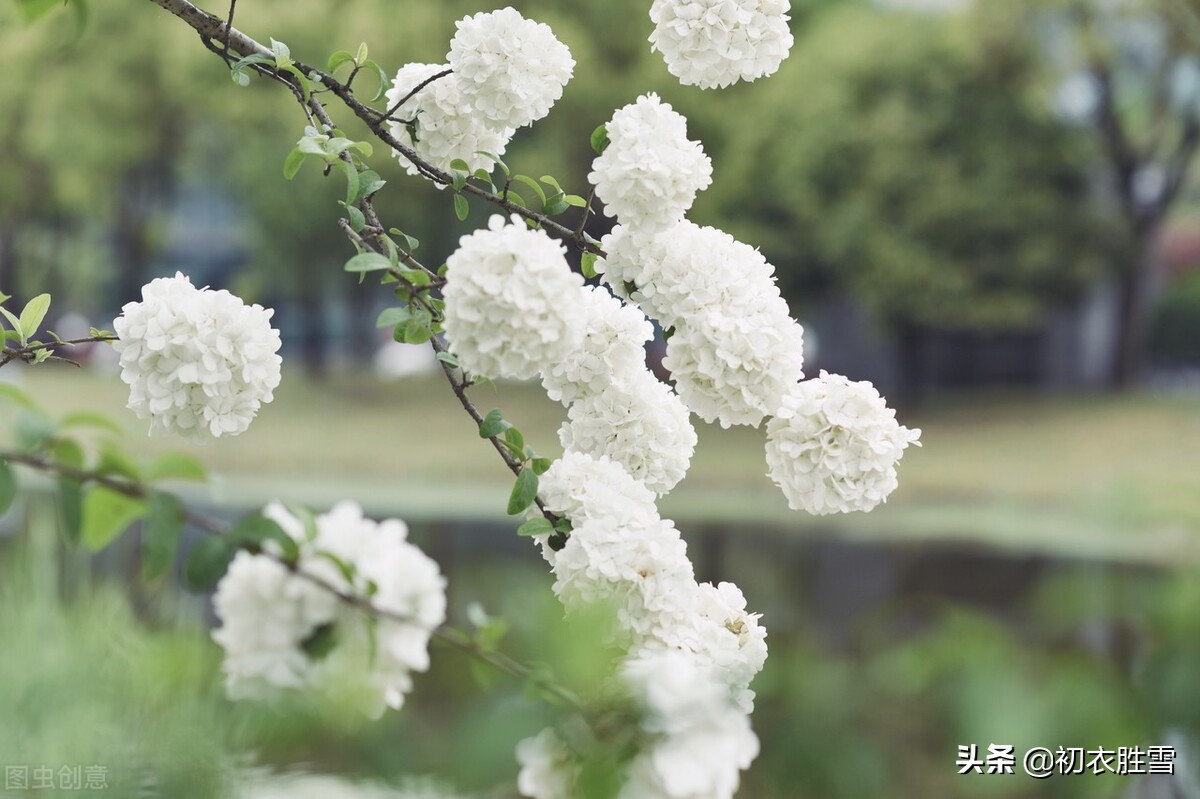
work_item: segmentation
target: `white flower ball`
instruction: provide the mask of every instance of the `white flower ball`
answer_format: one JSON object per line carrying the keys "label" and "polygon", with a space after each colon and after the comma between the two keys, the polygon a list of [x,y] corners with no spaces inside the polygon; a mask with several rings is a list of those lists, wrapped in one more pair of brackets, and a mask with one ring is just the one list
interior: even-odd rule
{"label": "white flower ball", "polygon": [[571,271],[565,259],[563,245],[551,239],[543,230],[531,230],[517,216],[509,226],[500,215],[492,216],[488,228],[461,237],[459,248],[449,257],[443,295],[445,302],[445,329],[448,342],[465,371],[491,378],[529,379],[535,377],[546,364],[560,363],[582,345],[583,327],[578,323],[582,278]]}
{"label": "white flower ball", "polygon": [[546,116],[570,79],[575,65],[568,48],[558,40],[549,26],[525,18],[513,8],[507,7],[500,10],[468,16],[458,21],[447,58],[460,94],[488,124],[497,129],[516,129]]}
{"label": "white flower ball", "polygon": [[579,770],[570,750],[552,728],[546,728],[537,735],[520,741],[516,748],[516,758],[521,767],[518,776],[518,790],[521,795],[535,799],[573,799],[576,795],[575,787]]}
{"label": "white flower ball", "polygon": [[613,519],[592,517],[573,527],[564,547],[553,556],[552,569],[556,577],[553,589],[568,612],[583,611],[600,604],[614,612],[614,623],[610,634],[615,641],[629,643],[654,635],[656,630],[680,623],[673,615],[677,610],[676,595],[694,585],[692,564],[687,558],[685,542],[671,522],[647,515],[616,524]]}
{"label": "white flower ball", "polygon": [[606,288],[585,286],[581,290],[581,297],[577,307],[577,322],[584,330],[579,349],[572,352],[561,362],[549,364],[542,370],[542,383],[550,398],[568,405],[583,397],[598,394],[614,381],[628,375],[646,371],[644,344],[654,338],[653,326],[635,305],[624,303],[612,296]]}
{"label": "white flower ball", "polygon": [[686,85],[694,85],[704,89],[722,88],[740,80],[751,81],[774,73],[788,54],[793,42],[788,23],[789,0],[655,0],[649,14],[656,27],[649,39],[653,50],[662,53],[670,73]]}
{"label": "white flower ball", "polygon": [[628,778],[619,795],[619,799],[643,799],[647,797],[665,797],[669,799],[732,799],[740,783],[740,771],[749,767],[759,751],[759,740],[751,729],[748,716],[732,703],[724,683],[707,667],[682,652],[659,651],[632,657],[623,665],[622,676],[645,713],[641,725],[649,741],[630,765]]}
{"label": "white flower ball", "polygon": [[692,411],[708,422],[718,421],[725,428],[735,425],[759,426],[765,417],[777,415],[785,396],[803,375],[803,329],[790,316],[780,311],[758,313],[735,309],[713,310],[677,324],[668,342],[663,364],[671,373],[678,395]]}
{"label": "white flower ball", "polygon": [[[222,624],[213,637],[226,651],[225,669],[231,698],[268,696],[277,688],[310,689],[341,706],[352,706],[375,718],[387,707],[400,708],[412,684],[411,673],[429,668],[428,644],[431,633],[446,620],[445,582],[435,562],[406,540],[407,527],[395,518],[378,523],[365,517],[356,504],[344,501],[316,519],[314,535],[307,531],[303,522],[278,504],[269,505],[263,512],[297,542],[300,556],[293,573],[276,559],[281,550],[275,542],[267,542],[267,554],[239,553],[218,587],[213,605]],[[328,587],[369,602],[385,613],[373,621],[360,609],[338,599]],[[327,636],[330,648],[316,652],[311,646],[318,633]]]}
{"label": "white flower ball", "polygon": [[618,463],[608,457],[579,452],[566,452],[539,478],[539,493],[547,510],[565,516],[578,526],[592,518],[613,525],[619,525],[641,518],[657,518],[654,494],[641,482],[635,479]]}
{"label": "white flower ball", "polygon": [[683,220],[656,232],[645,232],[620,224],[601,241],[608,256],[597,262],[597,271],[614,290],[638,303],[643,310],[668,328],[713,309],[745,313],[789,313],[775,283],[774,268],[757,249],[738,241],[724,231]]}
{"label": "white flower ball", "polygon": [[[478,116],[468,99],[462,95],[459,84],[450,74],[432,81],[404,103],[391,115],[395,121],[388,122],[388,130],[395,139],[407,145],[433,166],[444,171],[449,170],[452,160],[463,159],[473,171],[481,168],[489,170],[494,166],[491,158],[477,154],[481,151],[499,155],[503,153],[514,131],[510,128],[495,127]],[[410,63],[400,69],[385,96],[389,109],[424,81],[448,68],[444,65]],[[421,175],[421,170],[398,151],[393,152],[410,175]],[[403,122],[414,122],[411,126]]]}
{"label": "white flower ball", "polygon": [[596,194],[603,202],[606,215],[618,217],[623,224],[653,230],[680,220],[692,204],[697,193],[711,185],[712,163],[698,142],[687,139],[686,119],[652,93],[640,97],[633,103],[617,110],[606,126],[609,145],[595,160],[588,180],[596,187]]}
{"label": "white flower ball", "polygon": [[690,593],[679,594],[680,611],[673,616],[679,623],[658,631],[655,637],[644,642],[644,651],[649,652],[662,647],[687,653],[706,666],[730,688],[732,696],[745,713],[752,713],[754,694],[748,687],[765,663],[767,657],[766,630],[759,624],[760,614],[747,612],[745,596],[734,583],[722,582],[715,586],[709,583],[696,585]]}
{"label": "white flower ball", "polygon": [[157,427],[192,438],[240,434],[246,430],[263,403],[270,402],[281,377],[280,337],[270,325],[273,310],[247,304],[225,290],[196,289],[182,272],[172,278],[158,278],[142,288],[143,301],[127,303],[112,324],[120,340],[113,344],[120,357],[122,380],[131,387],[128,406],[139,418],[151,420],[151,432]]}
{"label": "white flower ball", "polygon": [[869,381],[856,382],[822,371],[818,378],[796,384],[773,419],[767,425],[766,456],[769,476],[783,490],[791,508],[818,515],[870,510],[885,501],[897,485],[896,466],[909,444],[919,445],[920,429],[908,429],[897,422],[894,413]]}
{"label": "white flower ball", "polygon": [[688,409],[672,390],[644,368],[614,381],[598,393],[582,397],[569,407],[568,419],[559,430],[560,442],[566,451],[607,457],[620,464],[633,477],[660,496],[669,492],[685,476],[697,442],[697,435],[690,422]]}

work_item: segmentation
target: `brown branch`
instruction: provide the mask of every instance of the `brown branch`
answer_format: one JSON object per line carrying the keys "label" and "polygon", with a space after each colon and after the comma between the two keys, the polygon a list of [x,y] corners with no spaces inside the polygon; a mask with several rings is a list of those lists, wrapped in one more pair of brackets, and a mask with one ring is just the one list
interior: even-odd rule
{"label": "brown branch", "polygon": [[[3,355],[0,359],[0,367],[4,366],[13,361],[18,360],[28,363],[34,362],[37,351],[48,350],[56,350],[61,347],[72,346],[90,343],[109,342],[119,340],[115,335],[101,335],[67,340],[59,340],[37,344],[23,345],[19,347],[7,347],[2,350]],[[60,357],[59,360],[67,360]]]}

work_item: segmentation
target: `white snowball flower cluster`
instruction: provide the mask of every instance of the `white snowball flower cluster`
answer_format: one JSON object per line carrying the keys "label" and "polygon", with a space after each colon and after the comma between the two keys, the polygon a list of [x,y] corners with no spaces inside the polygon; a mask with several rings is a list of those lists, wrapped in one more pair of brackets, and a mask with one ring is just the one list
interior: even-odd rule
{"label": "white snowball flower cluster", "polygon": [[502,129],[522,127],[546,116],[570,79],[575,65],[568,48],[558,40],[549,26],[526,19],[512,7],[466,17],[456,23],[457,31],[451,42],[448,60],[461,96],[494,127]]}
{"label": "white snowball flower cluster", "polygon": [[720,677],[743,712],[750,714],[753,709],[754,692],[750,688],[751,682],[764,665],[767,657],[766,630],[759,624],[760,614],[748,612],[745,598],[738,586],[728,582],[722,582],[715,586],[710,583],[695,585],[693,590],[679,593],[680,610],[672,615],[677,623],[660,631],[657,639],[644,641],[640,651],[649,653],[661,649],[674,650],[687,654]]}
{"label": "white snowball flower cluster", "polygon": [[658,228],[680,220],[691,206],[697,193],[711,185],[712,164],[699,142],[687,139],[687,119],[651,93],[616,111],[605,127],[609,143],[600,156],[595,159],[589,178],[609,215],[616,216],[626,225]]}
{"label": "white snowball flower cluster", "polygon": [[[456,83],[447,76],[433,81],[418,91],[392,114],[396,120],[388,123],[391,135],[438,169],[448,170],[453,159],[462,159],[474,170],[481,168],[490,169],[493,162],[479,151],[501,155],[514,131],[510,128],[493,126],[475,113],[475,109],[462,95]],[[410,63],[400,68],[386,96],[389,109],[425,81],[448,68],[444,65]],[[397,151],[396,155],[411,176],[421,174],[419,167]]]}
{"label": "white snowball flower cluster", "polygon": [[579,344],[557,361],[542,365],[542,383],[551,397],[562,401],[569,409],[569,420],[558,433],[565,450],[613,459],[657,494],[667,494],[685,475],[697,441],[687,407],[671,389],[659,381],[646,367],[643,343],[651,338],[654,328],[635,306],[623,304],[602,287],[579,289],[573,300],[562,305],[573,307],[572,317],[580,331]]}
{"label": "white snowball flower cluster", "polygon": [[821,371],[819,378],[796,384],[777,416],[767,426],[766,455],[770,476],[788,497],[790,507],[817,515],[870,510],[886,500],[897,484],[895,467],[910,443],[919,446],[920,430],[902,427],[871,382],[857,382]]}
{"label": "white snowball flower cluster", "polygon": [[139,418],[150,419],[152,432],[156,427],[192,438],[238,434],[245,431],[263,403],[270,402],[281,378],[280,335],[269,324],[274,311],[246,303],[224,290],[196,289],[182,272],[172,278],[157,278],[142,288],[142,301],[127,303],[112,324],[120,340],[113,344],[120,357],[122,380],[131,387],[128,406]]}
{"label": "white snowball flower cluster", "polygon": [[655,27],[650,39],[652,50],[662,52],[669,72],[686,85],[694,85],[703,89],[722,88],[740,80],[751,81],[774,73],[787,57],[794,40],[788,24],[790,0],[655,0],[649,13]]}
{"label": "white snowball flower cluster", "polygon": [[747,768],[759,752],[759,742],[750,725],[748,716],[730,700],[726,687],[711,671],[683,653],[664,651],[631,658],[623,666],[623,676],[645,712],[641,728],[652,737],[650,745],[642,749],[630,765],[628,778],[619,795],[619,799],[640,799],[644,797],[663,797],[667,799],[732,799],[740,783],[740,770]]}
{"label": "white snowball flower cluster", "polygon": [[573,799],[576,795],[575,786],[580,772],[574,755],[552,728],[547,728],[535,736],[520,741],[516,748],[516,758],[521,768],[518,775],[518,790],[521,795],[535,799]]}
{"label": "white snowball flower cluster", "polygon": [[633,476],[657,494],[666,494],[685,477],[697,440],[697,435],[689,420],[689,410],[672,390],[644,368],[618,381],[613,381],[600,392],[586,396],[570,406],[568,419],[559,430],[560,442],[566,451],[609,457],[618,462]]}
{"label": "white snowball flower cluster", "polygon": [[[546,116],[573,74],[574,62],[567,47],[557,39],[548,26],[526,19],[511,7],[492,12],[480,13],[458,20],[445,65],[410,63],[400,69],[386,95],[389,109],[395,108],[388,124],[390,134],[436,168],[446,171],[454,159],[464,160],[472,170],[493,168],[492,159],[479,153],[502,154],[516,129]],[[394,153],[411,175],[421,174],[421,169],[398,151]],[[441,72],[449,72],[418,89],[422,84]]]}
{"label": "white snowball flower cluster", "polygon": [[[310,689],[378,717],[386,707],[399,708],[412,685],[411,672],[428,669],[428,637],[446,618],[445,582],[435,562],[406,540],[408,530],[401,520],[371,521],[354,503],[344,502],[315,519],[315,536],[307,534],[304,523],[279,505],[269,505],[264,513],[297,542],[300,556],[294,573],[269,554],[239,553],[218,586],[213,605],[222,625],[212,636],[224,649],[228,693],[234,698],[269,696],[279,689]],[[305,574],[346,593],[367,599],[384,613],[375,620],[339,599]],[[269,552],[279,555],[276,542],[267,542]]]}
{"label": "white snowball flower cluster", "polygon": [[562,361],[545,365],[542,372],[542,383],[550,398],[568,405],[584,397],[600,394],[615,378],[645,371],[645,357],[644,344],[654,338],[653,326],[636,306],[623,303],[611,295],[604,287],[584,287],[581,291],[579,303],[575,310],[577,320],[584,329],[580,347]]}
{"label": "white snowball flower cluster", "polygon": [[448,260],[444,291],[446,337],[464,370],[490,378],[528,379],[537,376],[543,364],[560,362],[581,346],[583,333],[576,316],[582,278],[571,271],[565,259],[563,246],[549,238],[544,231],[530,229],[516,216],[508,226],[502,216],[493,215],[488,228],[463,236],[458,249]]}

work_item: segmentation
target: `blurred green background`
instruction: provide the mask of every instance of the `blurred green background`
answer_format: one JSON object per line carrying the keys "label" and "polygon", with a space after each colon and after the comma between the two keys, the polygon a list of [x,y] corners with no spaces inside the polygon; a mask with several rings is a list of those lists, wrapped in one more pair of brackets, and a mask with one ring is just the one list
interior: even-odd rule
{"label": "blurred green background", "polygon": [[[1188,169],[1200,135],[1200,6],[1189,0],[795,1],[793,54],[773,78],[712,93],[679,86],[647,44],[649,0],[532,1],[513,4],[553,28],[577,59],[576,77],[549,118],[517,134],[504,159],[518,172],[555,175],[567,190],[585,194],[592,129],[639,94],[655,90],[680,110],[714,162],[714,182],[690,215],[763,248],[810,339],[809,365],[877,382],[924,441],[900,463],[900,490],[874,513],[815,519],[792,512],[764,474],[762,431],[703,426],[690,475],[661,505],[683,530],[701,579],[737,581],[770,631],[771,659],[756,685],[762,750],[739,795],[761,799],[871,799],[875,797],[1198,797],[1200,722],[1200,218]],[[541,560],[502,512],[510,482],[425,356],[374,328],[387,294],[340,272],[351,249],[335,225],[342,188],[309,165],[289,184],[281,164],[303,129],[294,101],[273,84],[238,88],[187,27],[144,0],[0,1],[0,286],[17,304],[44,290],[55,296],[48,326],[65,335],[109,322],[149,278],[177,271],[273,307],[285,340],[284,385],[245,435],[196,448],[152,437],[127,412],[109,351],[89,352],[84,368],[11,366],[2,372],[56,412],[88,407],[119,419],[139,455],[187,448],[215,472],[213,486],[183,494],[215,514],[247,513],[274,498],[324,508],[345,497],[409,521],[415,538],[449,573],[454,620],[475,600],[513,624],[505,645],[583,688],[596,677],[586,636],[564,625]],[[373,724],[345,718],[331,708],[234,706],[221,698],[218,650],[206,640],[207,604],[166,584],[140,586],[136,528],[117,549],[91,559],[62,545],[50,485],[31,477],[0,529],[0,765],[106,765],[110,796],[515,796],[513,744],[554,717],[511,684],[440,650],[403,710]],[[310,64],[365,40],[383,66],[442,60],[457,17],[501,5],[490,0],[239,0],[235,25],[262,41],[273,36]],[[957,745],[1178,747],[1177,777],[957,775]],[[420,238],[424,259],[437,264],[490,210],[475,205],[466,224],[455,221],[449,196],[413,180],[381,151],[371,164],[390,182],[376,202],[385,220]],[[554,453],[562,411],[534,386],[500,384],[471,390],[480,408],[500,407],[541,453]],[[352,776],[376,788],[280,781],[272,771]],[[365,137],[335,105],[333,117]]]}

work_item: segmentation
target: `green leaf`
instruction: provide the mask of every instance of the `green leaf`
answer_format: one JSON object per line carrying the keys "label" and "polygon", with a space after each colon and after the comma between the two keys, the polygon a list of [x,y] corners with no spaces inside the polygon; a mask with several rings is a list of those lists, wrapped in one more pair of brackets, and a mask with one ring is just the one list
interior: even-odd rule
{"label": "green leaf", "polygon": [[282,557],[289,562],[295,562],[299,556],[298,546],[295,540],[283,530],[278,523],[260,514],[256,514],[242,518],[229,533],[228,537],[233,544],[254,551],[268,549],[265,544],[272,541],[278,544]]}
{"label": "green leaf", "polygon": [[609,143],[606,127],[606,125],[602,124],[595,129],[591,135],[590,140],[591,147],[598,155],[603,153]]}
{"label": "green leaf", "polygon": [[84,454],[82,448],[73,439],[57,439],[52,443],[51,450],[53,458],[56,463],[77,469],[82,469],[84,462]]}
{"label": "green leaf", "polygon": [[553,527],[547,519],[541,516],[538,516],[527,521],[520,525],[517,531],[517,536],[528,536],[547,535],[554,532]]}
{"label": "green leaf", "polygon": [[28,337],[23,331],[19,320],[12,312],[0,305],[0,313],[9,321],[18,340],[24,345]]}
{"label": "green leaf", "polygon": [[359,174],[355,166],[350,162],[343,160],[339,160],[338,162],[343,170],[347,179],[346,202],[346,206],[352,206],[359,193],[360,179]]}
{"label": "green leaf", "polygon": [[480,437],[485,439],[494,437],[511,427],[511,424],[504,420],[500,409],[492,409],[485,417],[483,421],[480,425],[479,432]]}
{"label": "green leaf", "polygon": [[56,431],[57,427],[55,422],[38,411],[25,410],[20,413],[15,422],[15,436],[19,447],[26,452],[36,452],[42,449]]}
{"label": "green leaf", "polygon": [[469,205],[467,199],[461,194],[453,194],[454,200],[454,206],[456,215],[459,221],[465,221],[469,213]]}
{"label": "green leaf", "polygon": [[318,625],[307,638],[300,642],[300,647],[311,661],[318,661],[329,655],[336,648],[337,640],[336,627],[332,622]]}
{"label": "green leaf", "polygon": [[61,527],[64,537],[69,544],[76,545],[80,542],[82,519],[82,487],[78,481],[67,477],[59,477],[58,482],[58,507]]}
{"label": "green leaf", "polygon": [[536,497],[538,485],[538,477],[532,469],[527,467],[521,469],[518,475],[508,502],[507,511],[508,515],[516,515],[532,505]]}
{"label": "green leaf", "polygon": [[26,392],[11,384],[4,382],[0,382],[0,398],[5,398],[14,402],[31,411],[36,411],[40,408],[36,403]]}
{"label": "green leaf", "polygon": [[110,543],[146,512],[146,502],[142,499],[131,497],[102,486],[95,486],[88,491],[83,500],[82,515],[82,541],[86,546],[94,551],[102,549]]}
{"label": "green leaf", "polygon": [[183,570],[184,583],[191,591],[198,592],[212,590],[224,575],[237,552],[236,548],[222,536],[214,535],[207,535],[194,546],[189,554]]}
{"label": "green leaf", "polygon": [[326,72],[333,74],[341,65],[355,61],[355,56],[344,50],[339,50],[330,55],[326,67]]}
{"label": "green leaf", "polygon": [[285,160],[283,168],[283,176],[288,180],[292,180],[299,170],[305,161],[306,155],[302,150],[297,147],[292,149]]}
{"label": "green leaf", "polygon": [[40,327],[47,313],[51,303],[51,298],[49,294],[43,293],[31,299],[22,311],[19,319],[21,331],[27,339],[32,336]]}
{"label": "green leaf", "polygon": [[523,459],[525,443],[523,436],[517,428],[510,427],[504,431],[503,436],[504,443],[512,450],[517,457]]}
{"label": "green leaf", "polygon": [[144,577],[149,580],[153,580],[165,573],[173,562],[184,528],[185,517],[183,507],[179,500],[172,495],[155,491],[148,498],[146,515],[142,533],[142,564]]}
{"label": "green leaf", "polygon": [[10,464],[5,460],[0,460],[0,514],[6,513],[12,505],[16,497],[18,489],[18,485],[15,474]]}
{"label": "green leaf", "polygon": [[204,466],[194,457],[178,452],[169,452],[156,457],[145,470],[145,481],[150,482],[172,479],[204,482],[208,481],[208,473]]}
{"label": "green leaf", "polygon": [[390,79],[386,71],[378,64],[372,60],[368,59],[360,62],[360,65],[364,68],[372,70],[378,75],[379,81],[379,87],[375,96],[371,98],[370,102],[376,102],[383,96],[391,85]]}
{"label": "green leaf", "polygon": [[372,252],[367,252],[358,254],[347,261],[344,267],[345,271],[355,273],[361,273],[391,269],[391,263],[388,258],[378,253]]}
{"label": "green leaf", "polygon": [[91,427],[100,429],[120,435],[124,432],[119,424],[103,414],[89,411],[78,411],[69,413],[62,417],[59,423],[59,428],[78,427]]}
{"label": "green leaf", "polygon": [[584,251],[581,256],[581,272],[585,278],[590,279],[597,276],[597,272],[595,266],[599,257],[596,254],[589,251]]}
{"label": "green leaf", "polygon": [[540,203],[540,207],[544,208],[546,204],[546,194],[537,181],[528,176],[520,174],[512,175],[512,180],[519,182],[531,188],[539,199]]}
{"label": "green leaf", "polygon": [[541,457],[536,457],[531,460],[531,467],[539,476],[547,471],[552,464],[552,459]]}
{"label": "green leaf", "polygon": [[401,323],[407,322],[410,315],[410,310],[406,307],[397,307],[395,308],[389,308],[382,311],[376,321],[376,327],[393,327]]}

